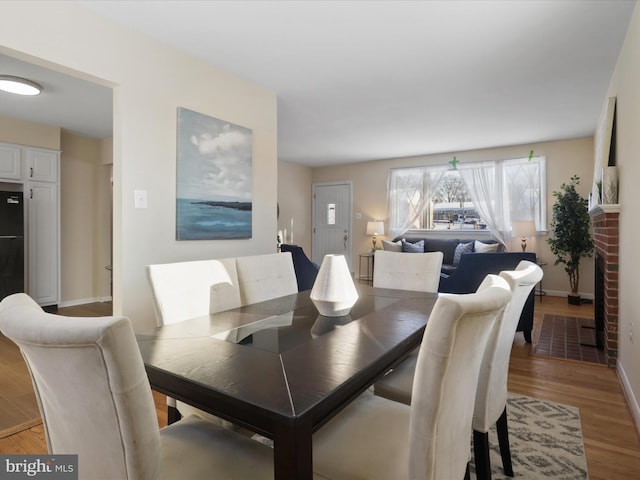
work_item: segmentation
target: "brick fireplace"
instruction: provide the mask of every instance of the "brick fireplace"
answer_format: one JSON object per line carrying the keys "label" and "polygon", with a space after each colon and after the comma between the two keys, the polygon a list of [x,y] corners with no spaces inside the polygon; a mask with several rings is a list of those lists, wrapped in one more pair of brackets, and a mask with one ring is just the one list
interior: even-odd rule
{"label": "brick fireplace", "polygon": [[594,311],[597,340],[597,345],[603,349],[609,366],[615,367],[618,354],[618,277],[619,255],[619,219],[620,205],[598,205],[589,212],[592,219],[595,249],[595,292]]}

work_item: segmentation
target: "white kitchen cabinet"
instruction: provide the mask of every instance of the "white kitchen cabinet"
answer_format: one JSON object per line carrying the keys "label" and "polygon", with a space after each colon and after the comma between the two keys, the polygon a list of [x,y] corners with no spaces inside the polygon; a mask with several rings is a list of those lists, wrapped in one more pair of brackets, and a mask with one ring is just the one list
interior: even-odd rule
{"label": "white kitchen cabinet", "polygon": [[25,243],[26,257],[25,272],[27,272],[27,293],[42,306],[57,305],[60,300],[60,256],[59,171],[60,155],[58,151],[4,143],[0,143],[0,182],[19,184],[25,200]]}
{"label": "white kitchen cabinet", "polygon": [[53,305],[59,303],[59,210],[58,187],[57,183],[39,182],[26,182],[26,195],[28,226],[27,230],[28,244],[28,293],[39,305]]}
{"label": "white kitchen cabinet", "polygon": [[25,172],[27,179],[31,181],[58,182],[58,152],[42,149],[26,148],[24,151],[26,158],[27,171]]}

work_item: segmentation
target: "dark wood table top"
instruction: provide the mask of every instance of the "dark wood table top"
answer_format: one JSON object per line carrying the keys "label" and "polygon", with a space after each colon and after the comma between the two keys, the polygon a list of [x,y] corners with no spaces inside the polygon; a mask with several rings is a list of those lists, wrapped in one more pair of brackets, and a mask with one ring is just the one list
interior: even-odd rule
{"label": "dark wood table top", "polygon": [[136,335],[152,388],[274,439],[275,478],[312,478],[311,435],[342,408],[362,392],[420,342],[430,312],[436,299],[437,294],[375,288],[358,284],[359,299],[348,316],[333,318],[320,316],[310,299],[308,291],[160,327]]}

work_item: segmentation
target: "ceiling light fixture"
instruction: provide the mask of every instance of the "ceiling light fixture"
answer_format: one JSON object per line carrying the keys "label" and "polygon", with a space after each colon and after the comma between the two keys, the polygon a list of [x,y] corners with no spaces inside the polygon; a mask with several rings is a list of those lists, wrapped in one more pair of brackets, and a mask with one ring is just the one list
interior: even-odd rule
{"label": "ceiling light fixture", "polygon": [[39,95],[43,89],[43,87],[32,81],[19,77],[8,75],[0,75],[0,89],[7,92],[22,95],[28,95],[30,96]]}

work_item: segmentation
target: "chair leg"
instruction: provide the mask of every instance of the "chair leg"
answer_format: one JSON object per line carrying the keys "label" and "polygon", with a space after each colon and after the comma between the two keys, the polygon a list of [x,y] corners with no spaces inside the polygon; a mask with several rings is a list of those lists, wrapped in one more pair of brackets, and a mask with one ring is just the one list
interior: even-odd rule
{"label": "chair leg", "polygon": [[168,405],[167,408],[167,421],[168,425],[169,425],[178,421],[182,418],[182,416],[179,411],[175,406]]}
{"label": "chair leg", "polygon": [[496,424],[500,451],[505,475],[512,477],[514,476],[512,465],[509,441],[506,406],[502,414],[499,418]]}
{"label": "chair leg", "polygon": [[491,480],[491,470],[489,454],[489,448],[488,433],[479,432],[474,430],[473,432],[474,448],[474,455],[476,471],[476,476],[477,480]]}
{"label": "chair leg", "polygon": [[469,462],[467,462],[465,475],[464,480],[471,480],[470,470],[470,466]]}

